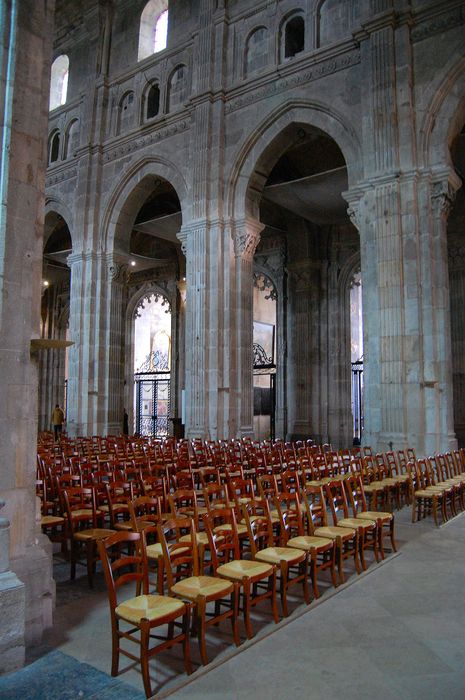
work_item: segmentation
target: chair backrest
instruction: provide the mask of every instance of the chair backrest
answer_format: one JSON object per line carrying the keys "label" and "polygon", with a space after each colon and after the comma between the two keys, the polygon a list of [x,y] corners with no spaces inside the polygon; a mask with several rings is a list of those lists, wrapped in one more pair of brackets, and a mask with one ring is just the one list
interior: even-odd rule
{"label": "chair backrest", "polygon": [[[177,580],[186,576],[199,576],[199,562],[195,523],[192,518],[171,518],[165,522],[157,525],[158,537],[162,547],[166,576],[169,591]],[[179,541],[184,534],[183,541]]]}
{"label": "chair backrest", "polygon": [[[253,558],[259,550],[268,547],[273,546],[273,532],[268,503],[267,499],[263,499],[253,504],[243,504],[242,509],[243,517],[247,527],[248,537]],[[258,507],[262,508],[262,514],[257,514]]]}
{"label": "chair backrest", "polygon": [[133,530],[139,532],[143,529],[143,523],[149,522],[155,524],[155,525],[161,522],[161,509],[160,498],[156,496],[139,496],[128,503],[130,517]]}
{"label": "chair backrest", "polygon": [[299,536],[304,535],[304,530],[303,521],[300,508],[300,501],[298,492],[284,492],[277,495],[274,500],[274,504],[278,513],[280,520],[280,526],[281,542],[284,546],[291,536]]}
{"label": "chair backrest", "polygon": [[317,485],[313,486],[307,485],[305,492],[302,493],[302,500],[305,506],[306,516],[304,523],[307,527],[308,534],[313,536],[315,527],[315,523],[318,519],[323,527],[328,525],[327,508],[325,495],[322,485]]}
{"label": "chair backrest", "polygon": [[220,565],[240,558],[240,550],[236,519],[234,509],[230,507],[228,508],[217,508],[202,516],[209,541],[212,565],[215,572]]}
{"label": "chair backrest", "polygon": [[282,480],[283,492],[299,492],[300,490],[299,475],[297,471],[288,469],[282,473]]}
{"label": "chair backrest", "polygon": [[79,529],[91,527],[96,529],[97,525],[96,500],[95,489],[92,487],[74,487],[63,490],[63,499],[68,521],[68,525],[72,533]]}
{"label": "chair backrest", "polygon": [[337,525],[339,519],[349,517],[347,498],[344,486],[344,482],[339,480],[334,480],[324,485],[332,516],[334,525]]}
{"label": "chair backrest", "polygon": [[[118,603],[118,589],[132,582],[140,585],[144,594],[148,594],[148,568],[144,541],[139,533],[120,531],[104,539],[100,539],[97,543],[108,592],[110,608],[112,615]],[[136,549],[130,554],[123,553],[123,547],[129,543],[136,543]],[[123,597],[127,598],[127,591]]]}
{"label": "chair backrest", "polygon": [[168,499],[169,503],[171,516],[175,518],[184,517],[194,518],[197,529],[198,527],[198,507],[196,493],[194,489],[178,489],[169,495]]}
{"label": "chair backrest", "polygon": [[363,512],[367,512],[367,506],[362,477],[354,474],[343,481],[354,517],[356,517],[357,513]]}
{"label": "chair backrest", "polygon": [[204,501],[209,511],[214,508],[223,506],[228,507],[230,506],[227,485],[225,484],[220,485],[216,484],[208,484],[203,491]]}

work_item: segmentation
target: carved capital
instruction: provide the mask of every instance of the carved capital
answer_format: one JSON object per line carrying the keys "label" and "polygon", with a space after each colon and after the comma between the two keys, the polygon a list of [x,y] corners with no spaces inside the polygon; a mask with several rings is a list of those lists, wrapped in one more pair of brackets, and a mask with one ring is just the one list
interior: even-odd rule
{"label": "carved capital", "polygon": [[444,180],[442,181],[434,182],[432,186],[431,200],[434,213],[441,218],[443,217],[447,219],[454,203],[456,194],[456,190],[453,184],[448,180]]}
{"label": "carved capital", "polygon": [[127,264],[114,261],[110,261],[108,264],[108,272],[110,280],[117,283],[121,284],[125,284],[128,279],[128,268]]}
{"label": "carved capital", "polygon": [[256,249],[260,241],[260,234],[264,227],[262,223],[255,220],[249,219],[241,222],[238,222],[233,230],[234,252],[236,257],[240,257],[245,260],[252,261]]}
{"label": "carved capital", "polygon": [[359,231],[360,229],[360,206],[359,202],[353,202],[347,207],[347,212],[351,222]]}

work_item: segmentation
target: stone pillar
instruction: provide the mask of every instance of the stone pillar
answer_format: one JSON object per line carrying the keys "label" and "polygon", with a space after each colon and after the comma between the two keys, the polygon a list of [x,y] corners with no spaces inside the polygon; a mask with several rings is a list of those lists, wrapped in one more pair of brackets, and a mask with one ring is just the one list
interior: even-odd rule
{"label": "stone pillar", "polygon": [[[23,665],[25,654],[25,586],[10,569],[9,554],[9,531],[10,523],[6,518],[0,517],[0,614],[2,622],[0,641],[0,675],[14,670]],[[0,499],[0,510],[6,502]]]}
{"label": "stone pillar", "polygon": [[424,370],[422,385],[425,396],[425,451],[428,455],[434,451],[445,451],[456,448],[457,444],[454,428],[454,417],[452,367],[453,360],[451,331],[448,253],[447,244],[447,220],[455,198],[455,192],[462,184],[456,173],[447,171],[441,175],[422,179],[419,185],[419,190],[421,275]]}
{"label": "stone pillar", "polygon": [[46,544],[36,520],[35,478],[38,401],[38,376],[37,357],[31,359],[30,340],[40,336],[40,310],[44,207],[44,183],[51,48],[54,2],[12,1],[0,5],[0,120],[2,144],[2,168],[0,180],[0,376],[3,400],[0,404],[0,496],[5,503],[5,514],[11,524],[9,539],[7,520],[0,522],[0,608],[2,636],[0,652],[1,670],[11,670],[24,662],[24,644],[39,640],[44,628],[51,625],[54,593],[50,547]]}
{"label": "stone pillar", "polygon": [[126,283],[126,265],[113,256],[100,253],[72,253],[67,259],[71,270],[70,320],[70,338],[74,343],[69,352],[68,403],[67,428],[70,435],[115,434],[121,433],[123,418],[124,361],[124,310]]}
{"label": "stone pillar", "polygon": [[105,350],[102,371],[106,385],[104,390],[106,399],[102,404],[104,409],[99,418],[99,424],[103,426],[106,433],[111,434],[118,434],[122,432],[124,407],[124,324],[125,316],[124,311],[126,299],[127,265],[110,256],[106,259],[105,271],[106,305],[102,308],[101,331]]}
{"label": "stone pillar", "polygon": [[320,323],[320,263],[316,263],[308,260],[288,264],[289,286],[288,354],[288,439],[305,439],[310,436],[320,442],[327,442],[327,400],[322,401],[322,389],[321,382],[325,374],[321,365],[325,348],[320,347],[321,330]]}
{"label": "stone pillar", "polygon": [[234,229],[234,253],[235,257],[234,278],[234,297],[231,301],[231,321],[235,329],[235,347],[231,348],[235,355],[234,370],[236,379],[235,386],[235,402],[237,409],[237,418],[236,437],[253,436],[253,257],[260,238],[260,234],[264,227],[260,222],[250,219],[236,222]]}
{"label": "stone pillar", "polygon": [[223,223],[202,221],[183,226],[180,235],[186,255],[186,353],[185,360],[186,382],[186,435],[191,438],[199,437],[215,439],[229,436],[230,422],[230,389],[229,364],[230,358],[229,311],[231,251],[232,245],[228,230]]}

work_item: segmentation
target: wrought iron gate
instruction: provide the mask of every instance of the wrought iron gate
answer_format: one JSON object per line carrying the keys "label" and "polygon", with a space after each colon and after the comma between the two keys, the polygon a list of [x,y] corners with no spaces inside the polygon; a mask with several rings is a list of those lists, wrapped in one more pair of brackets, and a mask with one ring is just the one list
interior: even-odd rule
{"label": "wrought iron gate", "polygon": [[168,366],[168,357],[156,352],[150,355],[140,368],[134,375],[135,399],[135,431],[138,435],[157,437],[166,437],[169,433],[170,405],[170,372]]}
{"label": "wrought iron gate", "polygon": [[[261,345],[257,343],[253,343],[253,370],[254,378],[258,377],[262,377],[261,385],[257,387],[258,381],[254,380],[254,416],[265,416],[269,417],[269,438],[275,440],[275,417],[276,395],[275,387],[276,373],[276,366],[273,361],[273,358],[269,356]],[[262,385],[266,382],[266,386]]]}

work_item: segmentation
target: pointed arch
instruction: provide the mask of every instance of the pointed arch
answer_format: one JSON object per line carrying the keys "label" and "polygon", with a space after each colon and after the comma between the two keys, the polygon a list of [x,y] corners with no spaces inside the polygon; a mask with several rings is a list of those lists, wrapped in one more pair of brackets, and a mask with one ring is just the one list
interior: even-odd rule
{"label": "pointed arch", "polygon": [[289,139],[285,132],[291,124],[316,127],[333,139],[340,149],[345,159],[348,173],[349,186],[362,178],[361,144],[353,126],[343,115],[322,102],[301,100],[295,100],[275,108],[260,124],[250,131],[250,135],[240,147],[232,166],[228,180],[226,210],[229,216],[236,218],[248,217],[258,219],[258,205],[271,163],[270,146],[274,147],[272,158],[275,162],[280,149],[283,154],[289,146]]}

